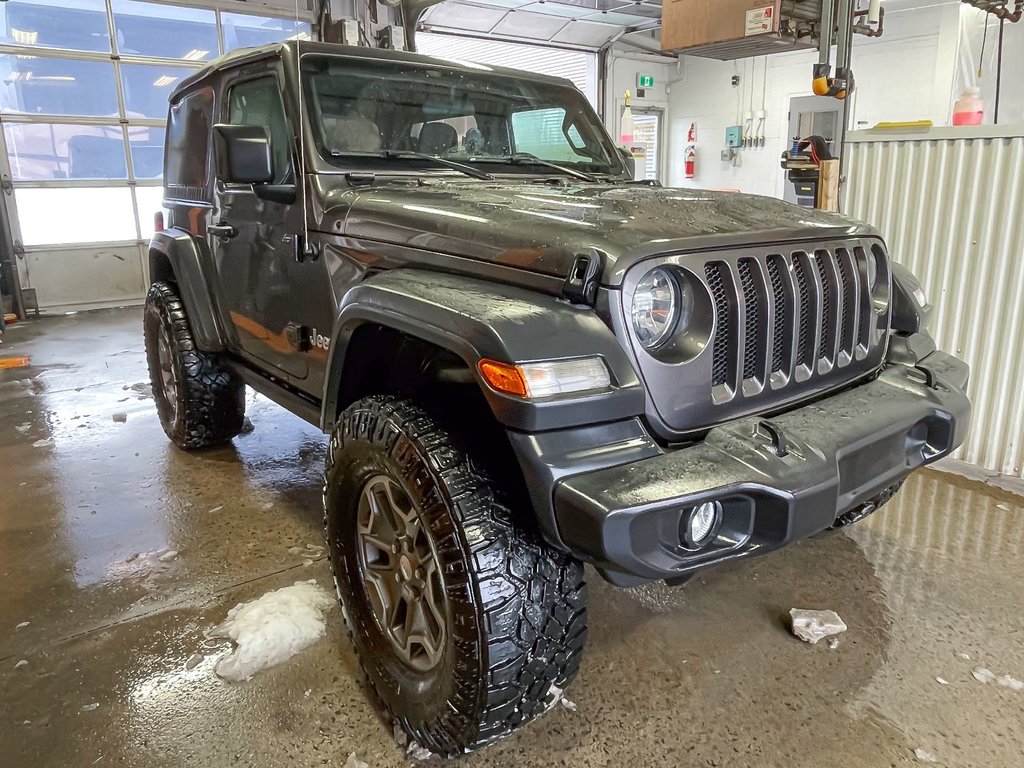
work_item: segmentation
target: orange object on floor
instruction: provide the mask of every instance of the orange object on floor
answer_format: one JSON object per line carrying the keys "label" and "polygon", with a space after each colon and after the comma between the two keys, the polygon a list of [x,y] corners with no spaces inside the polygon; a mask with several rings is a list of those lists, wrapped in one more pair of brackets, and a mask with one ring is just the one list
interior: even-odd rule
{"label": "orange object on floor", "polygon": [[0,358],[0,369],[10,369],[30,366],[30,358],[26,356],[16,357]]}
{"label": "orange object on floor", "polygon": [[13,324],[17,322],[17,315],[13,313],[8,313],[4,315],[4,321],[8,324]]}

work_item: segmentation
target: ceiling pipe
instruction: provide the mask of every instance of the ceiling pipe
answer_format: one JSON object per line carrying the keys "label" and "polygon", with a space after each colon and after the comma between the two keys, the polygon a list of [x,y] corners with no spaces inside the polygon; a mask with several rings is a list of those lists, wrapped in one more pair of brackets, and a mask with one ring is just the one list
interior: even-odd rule
{"label": "ceiling pipe", "polygon": [[1016,0],[1012,3],[1014,10],[1010,10],[1011,3],[1006,0],[962,0],[962,2],[984,11],[995,16],[1002,21],[1009,21],[1013,23],[1019,22],[1024,16],[1024,0]]}
{"label": "ceiling pipe", "polygon": [[616,40],[619,45],[625,45],[667,60],[675,60],[678,56],[664,53],[660,47],[653,45],[649,45],[643,42],[633,39],[629,39],[624,36],[620,36]]}
{"label": "ceiling pipe", "polygon": [[[884,22],[886,12],[884,8],[880,8],[877,21],[871,21],[870,16],[870,10],[858,11],[854,13],[854,18],[855,24],[853,30],[856,34],[860,34],[870,38],[881,37],[884,33]],[[866,16],[868,18],[863,23],[857,20],[865,19]]]}
{"label": "ceiling pipe", "polygon": [[401,0],[397,4],[401,11],[402,21],[404,31],[406,51],[416,52],[416,45],[415,40],[416,30],[423,13],[429,8],[440,3],[443,0]]}

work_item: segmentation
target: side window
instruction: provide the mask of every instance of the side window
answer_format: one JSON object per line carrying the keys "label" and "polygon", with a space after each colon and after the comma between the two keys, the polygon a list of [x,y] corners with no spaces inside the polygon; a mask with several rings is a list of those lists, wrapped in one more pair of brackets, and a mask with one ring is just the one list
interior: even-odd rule
{"label": "side window", "polygon": [[292,164],[291,141],[278,82],[275,77],[269,76],[238,84],[230,90],[228,123],[235,125],[252,125],[265,126],[269,129],[275,182],[283,183],[290,177]]}
{"label": "side window", "polygon": [[205,89],[188,95],[171,105],[169,112],[165,154],[165,184],[169,198],[204,202],[207,198],[210,139],[213,113],[214,98],[213,89]]}

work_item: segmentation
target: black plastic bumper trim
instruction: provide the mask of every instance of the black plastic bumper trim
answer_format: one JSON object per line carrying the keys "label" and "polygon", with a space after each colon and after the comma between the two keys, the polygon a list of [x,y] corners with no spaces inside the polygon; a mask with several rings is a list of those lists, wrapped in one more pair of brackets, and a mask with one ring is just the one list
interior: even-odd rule
{"label": "black plastic bumper trim", "polygon": [[[836,518],[904,479],[911,471],[949,454],[963,442],[969,427],[971,406],[965,392],[969,372],[966,363],[937,351],[913,367],[891,365],[875,380],[773,418],[772,423],[785,437],[789,452],[779,456],[756,416],[712,429],[701,444],[624,464],[560,479],[555,489],[555,517],[559,538],[568,548],[604,571],[646,580],[675,578],[701,568],[770,551],[833,526]],[[680,547],[678,532],[686,510],[707,501],[722,501],[730,524],[708,549],[696,553]]]}

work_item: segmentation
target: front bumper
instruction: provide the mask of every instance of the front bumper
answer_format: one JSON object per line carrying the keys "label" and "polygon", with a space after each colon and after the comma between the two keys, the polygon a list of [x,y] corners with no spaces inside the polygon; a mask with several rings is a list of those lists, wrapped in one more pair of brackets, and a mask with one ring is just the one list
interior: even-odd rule
{"label": "front bumper", "polygon": [[[574,553],[597,566],[611,581],[625,584],[649,580],[682,578],[703,567],[765,553],[833,526],[839,517],[883,495],[915,469],[947,455],[963,442],[969,426],[971,407],[965,392],[969,372],[966,363],[937,351],[914,366],[890,365],[874,380],[767,420],[757,416],[714,428],[700,444],[561,479],[555,487],[554,514],[559,538]],[[687,548],[680,533],[692,508],[709,500],[722,503],[721,523],[710,543],[702,549]]]}

